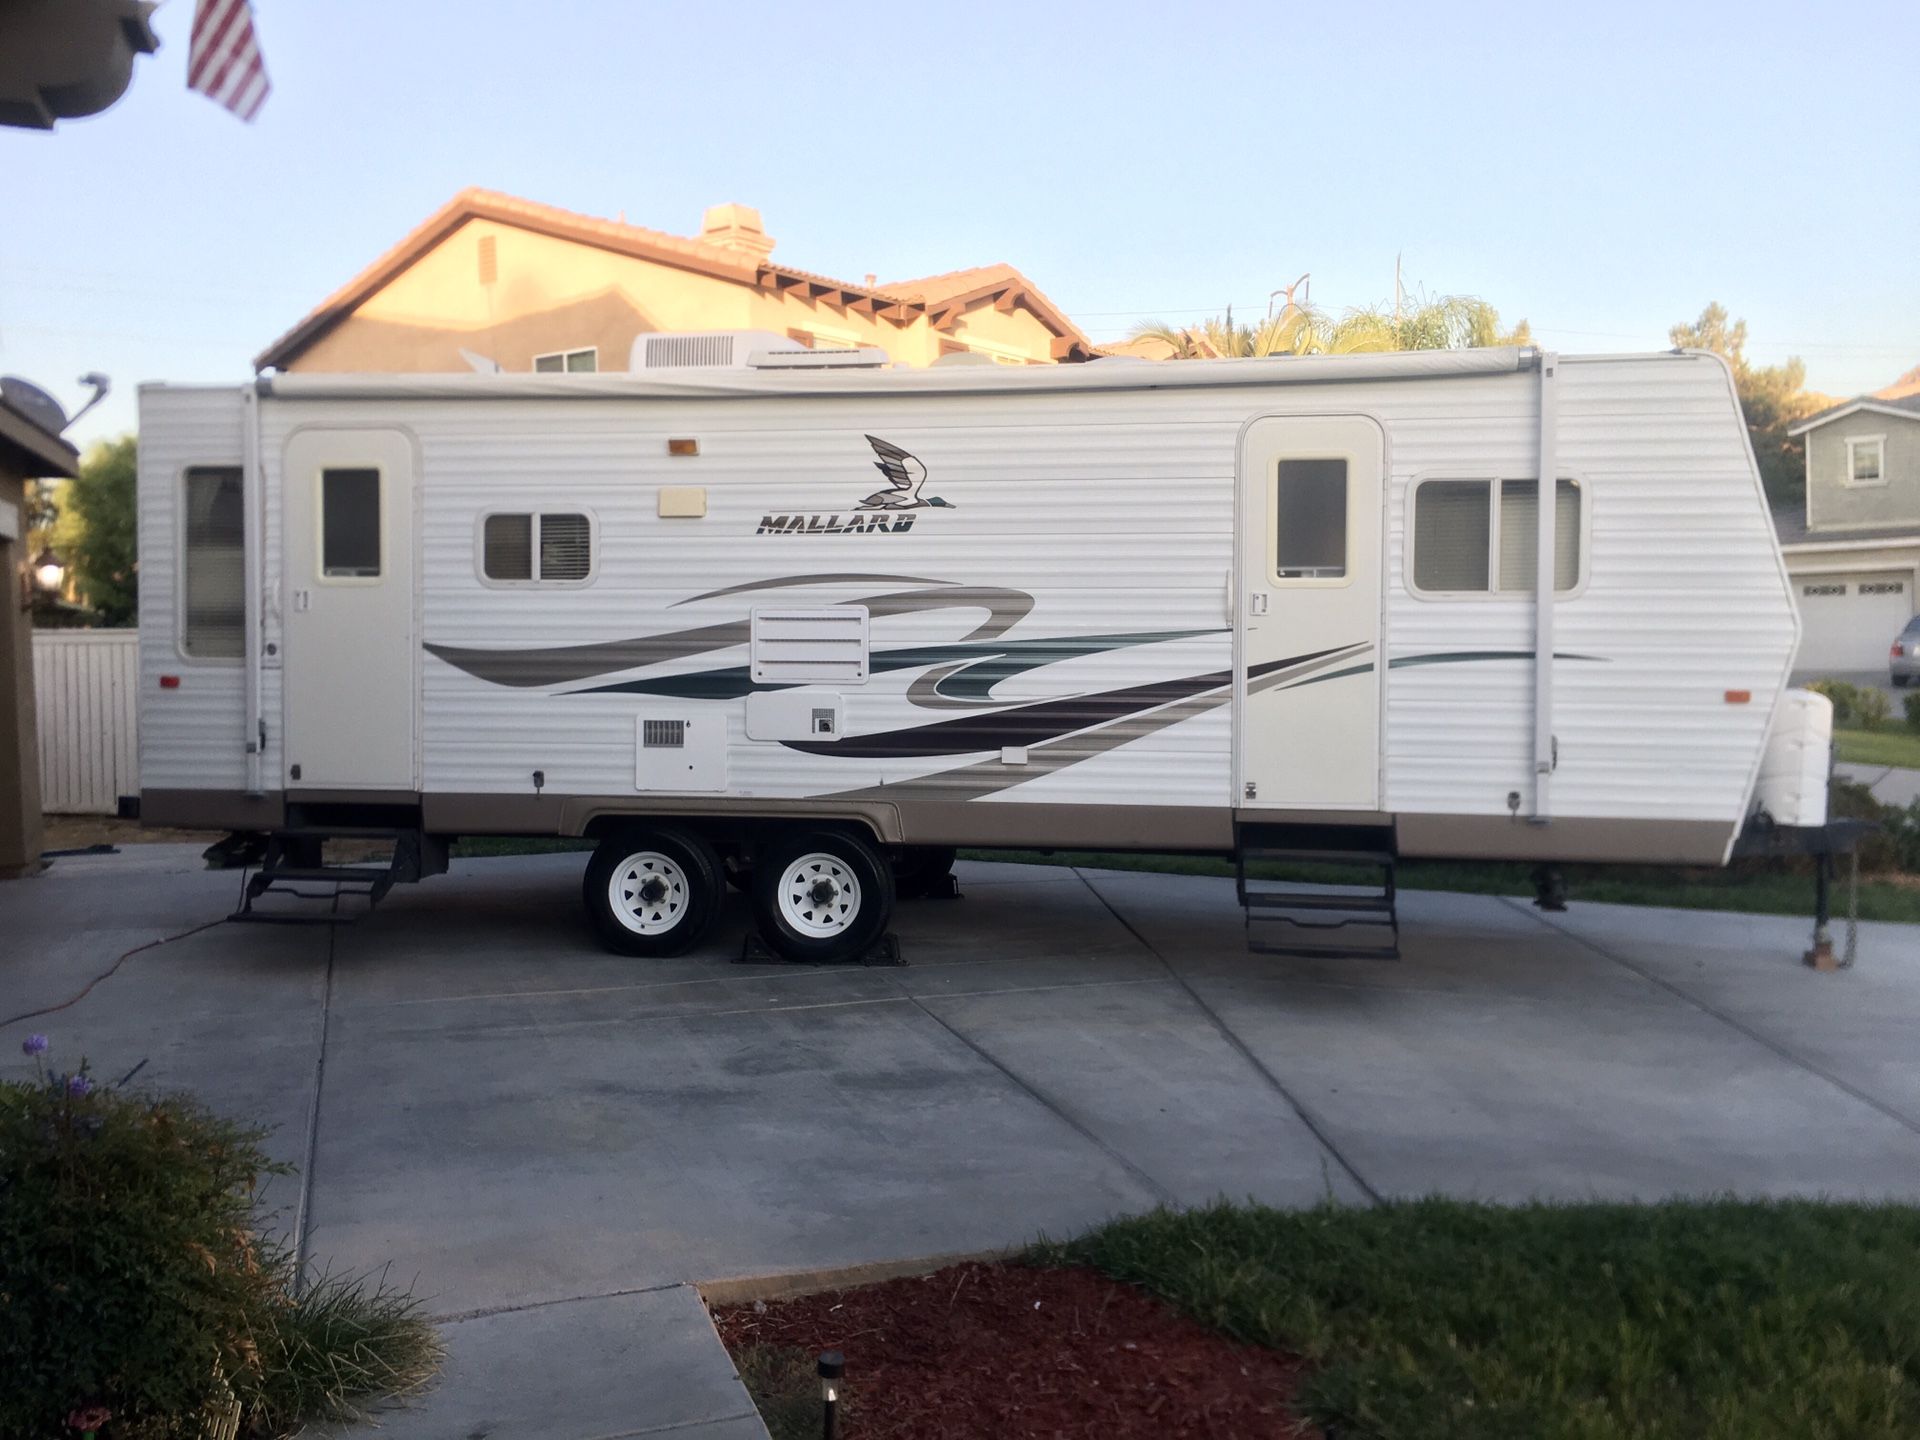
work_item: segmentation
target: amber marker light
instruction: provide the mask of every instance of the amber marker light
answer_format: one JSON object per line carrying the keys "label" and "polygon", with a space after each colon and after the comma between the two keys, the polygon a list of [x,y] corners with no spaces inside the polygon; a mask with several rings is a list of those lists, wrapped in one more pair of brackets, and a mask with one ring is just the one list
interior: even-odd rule
{"label": "amber marker light", "polygon": [[669,456],[696,456],[700,453],[697,439],[689,438],[670,438],[667,442]]}

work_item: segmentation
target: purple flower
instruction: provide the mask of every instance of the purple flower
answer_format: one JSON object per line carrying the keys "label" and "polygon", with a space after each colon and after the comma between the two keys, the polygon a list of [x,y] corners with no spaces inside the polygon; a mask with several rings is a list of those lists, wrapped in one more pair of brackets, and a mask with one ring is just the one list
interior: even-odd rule
{"label": "purple flower", "polygon": [[43,1034],[31,1034],[22,1043],[21,1048],[24,1053],[31,1056],[42,1054],[48,1049],[49,1043],[47,1036]]}
{"label": "purple flower", "polygon": [[94,1088],[93,1083],[86,1075],[77,1073],[68,1078],[66,1085],[67,1094],[73,1097],[84,1097]]}

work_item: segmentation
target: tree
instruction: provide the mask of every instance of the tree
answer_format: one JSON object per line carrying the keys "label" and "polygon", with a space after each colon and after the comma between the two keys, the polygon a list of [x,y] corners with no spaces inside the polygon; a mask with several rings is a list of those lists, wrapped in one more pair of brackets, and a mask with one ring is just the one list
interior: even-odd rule
{"label": "tree", "polygon": [[1791,427],[1824,407],[1826,398],[1804,390],[1805,371],[1803,362],[1795,356],[1779,366],[1756,367],[1743,354],[1748,331],[1744,320],[1731,321],[1726,309],[1716,301],[1705,308],[1695,322],[1674,324],[1668,335],[1676,347],[1710,350],[1728,360],[1768,499],[1776,503],[1798,501],[1804,496],[1804,441],[1787,433]]}
{"label": "tree", "polygon": [[1396,313],[1380,306],[1353,308],[1336,317],[1311,306],[1289,304],[1257,326],[1235,325],[1230,307],[1223,319],[1210,319],[1190,327],[1172,327],[1160,322],[1144,322],[1131,332],[1130,339],[1154,339],[1169,346],[1172,359],[1217,358],[1252,358],[1279,355],[1334,354],[1465,348],[1531,343],[1530,329],[1524,319],[1510,331],[1503,330],[1496,308],[1476,297],[1452,295],[1420,300]]}
{"label": "tree", "polygon": [[82,459],[78,477],[67,484],[56,529],[58,546],[71,566],[79,594],[104,626],[122,626],[134,623],[137,613],[136,507],[137,444],[134,435],[95,445]]}

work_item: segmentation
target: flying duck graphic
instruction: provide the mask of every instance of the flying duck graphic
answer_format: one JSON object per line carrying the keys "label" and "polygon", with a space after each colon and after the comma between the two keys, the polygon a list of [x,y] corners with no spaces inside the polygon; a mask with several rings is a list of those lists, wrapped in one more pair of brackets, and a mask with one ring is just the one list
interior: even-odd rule
{"label": "flying duck graphic", "polygon": [[922,497],[920,491],[927,477],[927,469],[919,459],[895,444],[869,434],[866,438],[877,456],[876,467],[888,478],[889,487],[869,495],[859,505],[859,509],[903,510],[929,507],[956,508],[940,497]]}

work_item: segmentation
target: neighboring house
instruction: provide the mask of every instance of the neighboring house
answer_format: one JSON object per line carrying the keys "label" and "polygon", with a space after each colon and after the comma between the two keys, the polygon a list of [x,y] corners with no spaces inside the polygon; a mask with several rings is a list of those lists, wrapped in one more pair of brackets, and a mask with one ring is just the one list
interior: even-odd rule
{"label": "neighboring house", "polygon": [[460,371],[493,363],[505,370],[626,370],[635,337],[652,332],[773,331],[815,346],[877,345],[899,362],[923,366],[948,353],[970,351],[1004,363],[1046,363],[1093,358],[1087,337],[1020,272],[1005,263],[901,282],[848,282],[771,263],[774,245],[753,208],[726,204],[707,210],[700,236],[690,238],[582,215],[483,190],[463,191],[256,357],[256,369],[333,372]]}
{"label": "neighboring house", "polygon": [[1806,492],[1804,505],[1774,512],[1776,525],[1802,618],[1803,637],[1795,668],[1803,672],[1885,671],[1892,639],[1917,609],[1920,592],[1920,373],[1918,369],[1883,391],[1839,404],[1794,427],[1790,434],[1806,437]]}
{"label": "neighboring house", "polygon": [[49,423],[49,418],[0,394],[0,575],[4,575],[6,592],[0,595],[0,880],[38,871],[42,834],[33,660],[28,600],[32,588],[24,484],[27,479],[75,476],[79,455]]}

